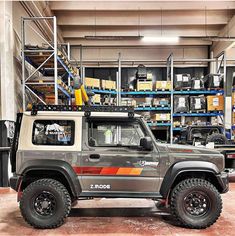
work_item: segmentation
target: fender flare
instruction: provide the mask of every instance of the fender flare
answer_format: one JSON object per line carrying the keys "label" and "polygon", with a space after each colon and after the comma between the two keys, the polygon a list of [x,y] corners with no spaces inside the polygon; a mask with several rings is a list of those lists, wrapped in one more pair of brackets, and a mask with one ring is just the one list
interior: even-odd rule
{"label": "fender flare", "polygon": [[219,171],[216,165],[210,162],[204,161],[181,161],[173,164],[167,171],[163,180],[162,185],[161,183],[160,194],[166,199],[172,186],[177,177],[178,176],[183,173],[190,172],[204,172],[209,173],[215,175],[215,176],[219,174]]}
{"label": "fender flare", "polygon": [[25,161],[19,170],[18,174],[24,176],[30,171],[40,170],[55,171],[56,171],[63,175],[66,179],[72,192],[73,196],[78,197],[80,194],[82,190],[81,191],[81,186],[76,174],[72,167],[68,162],[61,160],[42,159],[38,160],[39,159],[35,160]]}

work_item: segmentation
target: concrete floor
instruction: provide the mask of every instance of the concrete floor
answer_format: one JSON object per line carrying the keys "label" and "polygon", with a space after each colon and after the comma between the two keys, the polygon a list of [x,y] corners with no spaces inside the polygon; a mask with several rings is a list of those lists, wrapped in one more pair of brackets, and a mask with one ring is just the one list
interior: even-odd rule
{"label": "concrete floor", "polygon": [[136,200],[118,199],[114,200],[110,199],[101,199],[85,201],[86,200],[80,201],[78,205],[72,211],[65,224],[59,228],[51,230],[40,230],[34,229],[27,225],[21,216],[16,199],[16,194],[14,191],[7,188],[0,188],[0,235],[35,235],[39,236],[58,235],[115,235],[185,235],[218,235],[235,236],[235,183],[230,184],[230,185],[230,190],[227,194],[223,195],[223,202],[224,206],[222,214],[216,224],[205,230],[192,230],[174,226],[174,223],[168,219],[164,220],[161,215],[157,212],[153,201],[149,200]]}

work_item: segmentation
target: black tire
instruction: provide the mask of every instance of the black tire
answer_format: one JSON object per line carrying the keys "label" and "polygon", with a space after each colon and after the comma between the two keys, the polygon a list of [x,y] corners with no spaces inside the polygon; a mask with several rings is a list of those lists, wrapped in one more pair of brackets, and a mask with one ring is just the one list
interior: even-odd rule
{"label": "black tire", "polygon": [[221,197],[217,189],[209,182],[203,179],[191,178],[182,181],[177,185],[173,189],[171,194],[170,205],[172,215],[176,218],[176,220],[180,223],[185,227],[195,229],[201,229],[206,228],[215,223],[219,217],[222,210],[222,202]]}
{"label": "black tire", "polygon": [[54,228],[58,227],[63,224],[65,219],[68,215],[71,209],[71,199],[69,194],[66,188],[59,182],[53,179],[41,179],[32,183],[24,189],[22,197],[20,203],[20,207],[21,213],[26,222],[32,226],[36,228],[47,229]]}
{"label": "black tire", "polygon": [[207,136],[206,140],[206,144],[210,142],[214,142],[216,144],[226,144],[228,142],[226,137],[222,134],[218,133],[214,133],[212,134],[208,136]]}

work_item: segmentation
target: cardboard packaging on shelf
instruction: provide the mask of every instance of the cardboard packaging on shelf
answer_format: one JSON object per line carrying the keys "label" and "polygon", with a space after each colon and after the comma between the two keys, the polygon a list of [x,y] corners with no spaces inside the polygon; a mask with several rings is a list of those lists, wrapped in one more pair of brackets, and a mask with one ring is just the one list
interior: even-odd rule
{"label": "cardboard packaging on shelf", "polygon": [[137,91],[152,91],[152,81],[150,80],[138,80],[137,83]]}
{"label": "cardboard packaging on shelf", "polygon": [[207,96],[207,110],[210,111],[223,111],[224,109],[224,96],[222,95],[216,95],[212,96]]}
{"label": "cardboard packaging on shelf", "polygon": [[85,86],[89,87],[100,88],[100,80],[95,78],[85,77],[85,81],[84,79],[85,83]]}
{"label": "cardboard packaging on shelf", "polygon": [[171,116],[170,115],[169,113],[162,113],[160,114],[155,114],[151,116],[151,119],[154,121],[170,121]]}
{"label": "cardboard packaging on shelf", "polygon": [[171,90],[171,82],[169,81],[156,81],[155,86],[155,90]]}

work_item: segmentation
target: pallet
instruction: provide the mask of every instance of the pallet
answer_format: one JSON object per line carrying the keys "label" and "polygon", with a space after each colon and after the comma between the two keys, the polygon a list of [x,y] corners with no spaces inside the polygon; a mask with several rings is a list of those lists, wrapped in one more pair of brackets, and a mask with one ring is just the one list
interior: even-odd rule
{"label": "pallet", "polygon": [[200,110],[196,111],[191,111],[188,113],[196,113],[201,114],[202,113],[206,113],[206,110]]}
{"label": "pallet", "polygon": [[91,90],[94,89],[100,89],[100,87],[96,86],[98,87],[94,86],[87,86],[85,85],[86,88]]}

